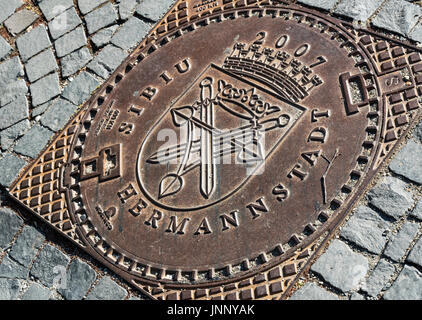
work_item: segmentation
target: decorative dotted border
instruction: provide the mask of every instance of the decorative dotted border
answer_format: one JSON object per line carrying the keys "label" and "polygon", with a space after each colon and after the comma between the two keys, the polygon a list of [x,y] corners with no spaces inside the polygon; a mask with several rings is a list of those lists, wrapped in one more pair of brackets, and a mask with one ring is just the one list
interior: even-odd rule
{"label": "decorative dotted border", "polygon": [[365,60],[361,49],[344,35],[347,31],[329,21],[315,15],[292,8],[266,7],[248,7],[234,9],[203,18],[197,17],[191,20],[187,26],[183,26],[168,35],[148,44],[141,53],[127,61],[123,72],[114,76],[113,84],[109,83],[90,107],[74,142],[72,150],[73,157],[71,161],[72,167],[70,193],[73,212],[77,220],[77,224],[88,243],[110,263],[133,276],[140,277],[148,282],[160,282],[176,285],[196,286],[209,283],[217,278],[220,282],[229,280],[236,281],[240,277],[245,277],[249,274],[259,272],[264,264],[269,268],[275,263],[280,263],[280,256],[286,257],[297,249],[309,237],[329,221],[346,200],[350,198],[353,190],[359,183],[360,179],[369,168],[370,158],[379,139],[379,111],[381,102],[378,97],[369,101],[370,109],[368,115],[367,138],[363,144],[361,153],[356,160],[356,168],[351,171],[349,180],[340,190],[331,202],[327,210],[321,211],[316,221],[307,225],[301,234],[294,234],[287,243],[278,245],[268,252],[263,252],[256,257],[251,258],[235,265],[228,265],[222,269],[194,270],[186,272],[154,268],[124,256],[101,238],[98,230],[91,223],[85,211],[79,185],[77,180],[79,165],[84,143],[92,122],[108,96],[118,84],[135,66],[149,55],[173,40],[187,33],[208,25],[213,22],[220,22],[231,19],[268,16],[296,21],[318,29],[323,33],[330,35],[332,40],[338,41],[339,45],[347,51],[349,56],[355,59],[357,66],[368,83],[367,89],[377,91],[375,76],[371,73],[369,64]]}

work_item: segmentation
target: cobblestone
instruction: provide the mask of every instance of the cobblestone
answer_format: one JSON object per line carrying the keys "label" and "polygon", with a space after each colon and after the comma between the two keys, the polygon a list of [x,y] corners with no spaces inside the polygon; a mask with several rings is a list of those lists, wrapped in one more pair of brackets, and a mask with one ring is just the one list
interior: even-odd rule
{"label": "cobblestone", "polygon": [[16,9],[17,9],[24,4],[23,3],[22,0],[0,0],[0,23],[2,23],[10,16],[14,13]]}
{"label": "cobblestone", "polygon": [[109,46],[104,47],[100,53],[87,65],[87,68],[92,71],[96,74],[106,80],[116,68],[121,64],[128,54],[123,50],[112,45],[107,45]]}
{"label": "cobblestone", "polygon": [[17,177],[21,169],[26,165],[26,161],[19,158],[14,155],[10,154],[6,154],[3,158],[0,159],[0,168],[2,168],[2,170],[0,170],[0,185],[5,187],[9,187],[11,184]]}
{"label": "cobblestone", "polygon": [[48,287],[53,287],[55,279],[59,274],[60,270],[56,268],[66,268],[71,259],[56,248],[50,245],[46,245],[41,251],[35,261],[30,272],[31,275],[40,280],[41,283]]}
{"label": "cobblestone", "polygon": [[74,29],[79,25],[83,23],[76,11],[74,7],[71,8],[64,12],[59,15],[49,22],[48,26],[51,35],[53,39],[57,39],[66,33]]}
{"label": "cobblestone", "polygon": [[111,39],[111,43],[125,50],[128,50],[136,46],[147,34],[150,28],[150,26],[136,17],[132,17],[119,29]]}
{"label": "cobblestone", "polygon": [[111,3],[107,3],[107,4],[91,12],[85,16],[85,19],[88,31],[91,34],[103,28],[115,23],[118,18],[116,11]]}
{"label": "cobblestone", "polygon": [[100,29],[91,39],[94,44],[97,48],[103,47],[105,45],[109,43],[115,32],[118,28],[118,27],[119,26],[115,25],[101,30]]}
{"label": "cobblestone", "polygon": [[84,47],[62,58],[61,62],[62,68],[62,76],[66,78],[72,75],[87,65],[92,59],[93,58],[88,48]]}
{"label": "cobblestone", "polygon": [[395,271],[395,266],[385,260],[380,260],[376,267],[368,279],[364,282],[362,286],[362,290],[372,297],[376,297],[385,287]]}
{"label": "cobblestone", "polygon": [[35,81],[52,72],[57,70],[58,68],[57,62],[52,50],[48,49],[30,59],[25,65],[26,73],[30,82],[35,82]]}
{"label": "cobblestone", "polygon": [[361,205],[350,219],[342,229],[341,234],[342,237],[375,254],[380,254],[384,248],[387,241],[387,239],[384,235],[386,231],[390,229],[390,223],[378,214],[378,213],[367,207]]}
{"label": "cobblestone", "polygon": [[28,87],[26,85],[25,80],[21,79],[16,80],[18,81],[13,81],[9,82],[6,86],[0,87],[0,107],[12,102],[17,99],[21,96],[25,95],[28,91]]}
{"label": "cobblestone", "polygon": [[0,145],[1,149],[5,150],[12,146],[15,140],[16,140],[24,134],[30,127],[30,123],[28,119],[26,119],[0,132]]}
{"label": "cobblestone", "polygon": [[6,20],[4,24],[8,30],[12,35],[14,35],[18,34],[28,28],[31,24],[37,20],[39,16],[35,13],[32,11],[25,9],[22,10],[17,12]]}
{"label": "cobblestone", "polygon": [[394,283],[387,291],[384,295],[384,299],[389,300],[422,300],[422,274],[418,270],[413,267],[408,266],[404,266],[404,267],[398,278]]}
{"label": "cobblestone", "polygon": [[102,4],[107,2],[109,0],[78,0],[78,6],[82,14],[86,14]]}
{"label": "cobblestone", "polygon": [[341,291],[346,292],[353,290],[357,287],[368,271],[368,260],[363,255],[353,252],[346,244],[339,240],[334,240],[330,245],[325,253],[312,265],[311,270],[319,275],[327,282]]}
{"label": "cobblestone", "polygon": [[421,267],[422,267],[422,236],[417,242],[410,252],[410,253],[406,260],[411,263],[415,264]]}
{"label": "cobblestone", "polygon": [[46,145],[49,140],[52,136],[53,132],[46,128],[42,127],[38,125],[34,125],[23,137],[18,140],[14,150],[16,153],[33,158],[37,156]]}
{"label": "cobblestone", "polygon": [[120,17],[122,20],[126,20],[130,18],[133,14],[137,6],[137,4],[141,1],[137,0],[120,0],[119,7],[119,13]]}
{"label": "cobblestone", "polygon": [[8,104],[0,109],[0,130],[5,129],[15,124],[29,116],[29,112],[27,100],[25,96],[19,96],[16,100]]}
{"label": "cobblestone", "polygon": [[45,300],[50,300],[52,293],[49,289],[40,285],[36,283],[32,283],[31,285],[22,296],[21,300],[38,300],[36,301]]}
{"label": "cobblestone", "polygon": [[[418,139],[422,144],[422,120],[417,126],[415,129],[414,135],[416,139]],[[421,28],[421,32],[422,34],[422,30]]]}
{"label": "cobblestone", "polygon": [[296,2],[301,3],[310,6],[315,7],[326,10],[328,10],[328,11],[334,8],[334,7],[338,1],[339,0],[322,0],[318,1],[312,0],[299,0]]}
{"label": "cobblestone", "polygon": [[389,167],[393,172],[406,178],[418,184],[422,184],[422,145],[410,139],[407,143],[398,154],[391,162]]}
{"label": "cobblestone", "polygon": [[8,55],[12,50],[12,48],[4,38],[0,36],[0,60],[1,60],[8,56]]}
{"label": "cobblestone", "polygon": [[107,276],[106,276],[101,279],[88,295],[86,299],[89,300],[122,300],[127,296],[127,291]]}
{"label": "cobblestone", "polygon": [[389,216],[393,217],[395,220],[400,219],[413,204],[412,194],[405,190],[406,184],[402,181],[396,178],[392,177],[386,177],[375,187],[371,190],[369,192],[367,196],[369,200],[369,203]]}
{"label": "cobblestone", "polygon": [[63,295],[65,299],[70,300],[81,300],[86,294],[96,278],[96,272],[87,264],[78,259],[71,261],[68,269],[67,276],[68,276],[65,289],[59,289],[58,291]]}
{"label": "cobblestone", "polygon": [[54,73],[43,78],[37,81],[30,85],[30,89],[32,98],[32,102],[33,106],[37,106],[46,102],[59,95],[60,93],[59,79],[57,73]]}
{"label": "cobblestone", "polygon": [[395,32],[398,32],[404,35],[408,35],[411,30],[416,24],[418,20],[422,15],[422,11],[421,7],[415,5],[404,1],[398,0],[389,0],[375,17],[372,22],[373,26]]}
{"label": "cobblestone", "polygon": [[51,44],[45,25],[41,25],[24,34],[16,39],[16,44],[22,59],[25,62],[30,58],[38,53],[51,46]]}
{"label": "cobblestone", "polygon": [[13,279],[0,279],[0,300],[16,300],[18,296],[21,289],[21,284],[19,280]]}
{"label": "cobblestone", "polygon": [[411,212],[411,216],[412,216],[420,220],[422,220],[422,199],[420,199],[417,204],[413,211]]}
{"label": "cobblestone", "polygon": [[48,21],[49,21],[60,14],[68,9],[73,6],[73,0],[43,0],[39,1],[39,6],[42,12]]}
{"label": "cobblestone", "polygon": [[155,22],[159,20],[168,10],[170,6],[175,2],[171,0],[162,0],[158,1],[152,0],[143,0],[138,6],[136,12],[140,15],[146,18]]}
{"label": "cobblestone", "polygon": [[[0,207],[0,248],[5,249],[13,239],[13,238],[19,230],[23,224],[23,220],[11,210],[7,208]],[[0,164],[1,166],[1,159]]]}
{"label": "cobblestone", "polygon": [[384,254],[391,259],[397,262],[401,260],[405,254],[411,243],[416,236],[419,228],[418,224],[410,222],[406,222],[402,227],[398,233],[392,238],[388,244]]}
{"label": "cobblestone", "polygon": [[56,53],[59,58],[63,57],[80,48],[87,44],[87,39],[84,30],[82,26],[80,26],[55,41],[54,46],[56,50]]}
{"label": "cobblestone", "polygon": [[100,83],[92,76],[87,72],[83,72],[77,76],[63,91],[62,96],[76,105],[80,105],[88,99],[93,91],[98,87]]}
{"label": "cobblestone", "polygon": [[5,256],[0,265],[0,278],[19,279],[27,279],[29,275],[29,270],[25,267],[12,260],[9,256]]}
{"label": "cobblestone", "polygon": [[59,131],[67,122],[67,118],[68,120],[76,111],[78,107],[62,98],[59,98],[44,114],[41,119],[41,124],[51,130],[55,132]]}
{"label": "cobblestone", "polygon": [[17,261],[17,262],[25,267],[29,267],[31,263],[34,259],[38,251],[41,247],[45,239],[45,238],[39,231],[32,227],[26,225],[23,229],[21,233],[16,241],[13,245],[11,249],[10,254],[11,258]]}
{"label": "cobblestone", "polygon": [[349,0],[345,1],[341,1],[339,5],[335,9],[333,13],[346,16],[358,21],[365,22],[371,17],[384,1],[385,0],[374,0],[370,1],[364,0]]}
{"label": "cobblestone", "polygon": [[303,286],[303,287],[299,289],[291,296],[290,300],[338,300],[338,297],[313,283],[308,283]]}

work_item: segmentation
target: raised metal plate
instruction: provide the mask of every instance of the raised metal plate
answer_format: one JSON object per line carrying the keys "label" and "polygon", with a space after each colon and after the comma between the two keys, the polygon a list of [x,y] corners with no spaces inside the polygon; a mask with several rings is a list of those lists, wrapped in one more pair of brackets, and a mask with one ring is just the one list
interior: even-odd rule
{"label": "raised metal plate", "polygon": [[414,47],[365,30],[355,30],[351,25],[299,6],[278,1],[217,1],[179,1],[143,42],[14,184],[10,191],[11,196],[63,233],[91,255],[152,297],[162,299],[268,299],[281,298],[310,257],[318,249],[317,240],[333,231],[368,184],[382,162],[419,115],[422,93],[422,65],[420,52]]}

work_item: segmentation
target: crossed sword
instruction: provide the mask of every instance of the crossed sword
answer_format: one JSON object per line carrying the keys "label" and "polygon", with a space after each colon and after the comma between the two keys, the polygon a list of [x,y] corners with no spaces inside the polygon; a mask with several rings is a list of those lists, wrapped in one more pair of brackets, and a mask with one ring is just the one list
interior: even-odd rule
{"label": "crossed sword", "polygon": [[[285,126],[285,118],[281,117],[267,120],[246,125],[229,132],[222,131],[214,127],[214,108],[212,78],[205,78],[200,84],[201,89],[200,104],[199,102],[200,119],[193,116],[194,110],[192,106],[187,106],[180,108],[171,110],[174,121],[178,126],[187,125],[188,132],[187,137],[187,143],[170,147],[164,150],[160,150],[153,154],[147,161],[154,164],[168,162],[177,158],[184,157],[178,169],[176,174],[167,175],[179,178],[200,165],[200,184],[201,193],[208,199],[213,192],[215,187],[215,175],[216,167],[214,159],[231,153],[234,147],[240,147],[245,156],[241,161],[248,162],[263,160],[262,151],[256,138],[259,133],[271,130]],[[200,140],[193,141],[193,129],[194,125],[200,129]],[[200,158],[189,164],[189,155],[200,152]],[[247,148],[252,143],[257,146],[256,151]],[[224,145],[228,143],[230,144],[222,149],[218,148],[222,140]]]}

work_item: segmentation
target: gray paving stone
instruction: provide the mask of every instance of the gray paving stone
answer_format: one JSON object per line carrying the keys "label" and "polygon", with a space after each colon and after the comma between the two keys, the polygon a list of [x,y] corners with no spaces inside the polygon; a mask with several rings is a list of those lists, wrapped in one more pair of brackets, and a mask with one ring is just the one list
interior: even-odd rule
{"label": "gray paving stone", "polygon": [[158,1],[152,0],[143,0],[138,6],[136,12],[140,15],[144,17],[153,21],[158,21],[168,10],[174,3],[174,0],[162,0]]}
{"label": "gray paving stone", "polygon": [[87,65],[87,68],[92,71],[96,74],[106,80],[111,74],[123,61],[128,55],[125,51],[112,45],[107,45],[109,46],[104,47],[100,53]]}
{"label": "gray paving stone", "polygon": [[25,96],[19,96],[16,100],[0,108],[0,130],[5,129],[19,122],[24,119],[29,117],[29,113],[28,104],[27,100]]}
{"label": "gray paving stone", "polygon": [[422,8],[413,4],[400,0],[389,0],[375,17],[372,21],[372,24],[377,27],[402,34],[406,36],[416,24],[418,20],[422,15]]}
{"label": "gray paving stone", "polygon": [[40,153],[47,144],[49,140],[53,135],[54,133],[48,129],[40,126],[36,124],[21,138],[18,140],[16,145],[14,149],[15,152],[29,157],[34,158]]}
{"label": "gray paving stone", "polygon": [[58,291],[63,295],[66,300],[81,300],[86,294],[96,278],[96,272],[87,264],[78,259],[71,262],[67,273],[68,277],[66,282],[67,286],[65,289],[59,289]]}
{"label": "gray paving stone", "polygon": [[422,220],[422,199],[420,199],[414,209],[411,213],[411,217],[412,216],[420,220]]}
{"label": "gray paving stone", "polygon": [[384,253],[386,256],[395,261],[398,262],[402,259],[410,245],[410,244],[416,236],[419,228],[418,224],[410,222],[406,222],[402,227],[398,233],[390,240]]}
{"label": "gray paving stone", "polygon": [[30,226],[26,225],[23,229],[21,233],[12,247],[10,253],[11,258],[17,261],[17,262],[25,267],[29,267],[31,263],[34,259],[38,251],[41,247],[45,239],[44,235],[34,228]]}
{"label": "gray paving stone", "polygon": [[[416,127],[414,131],[414,135],[416,139],[418,139],[422,144],[422,120]],[[421,38],[422,36],[422,27],[421,29]]]}
{"label": "gray paving stone", "polygon": [[57,99],[53,99],[46,103],[40,105],[32,109],[32,113],[31,114],[34,118],[41,115],[52,105],[53,105],[56,100]]}
{"label": "gray paving stone", "polygon": [[82,14],[86,14],[94,9],[100,5],[108,1],[109,0],[78,0],[78,6]]}
{"label": "gray paving stone", "polygon": [[378,209],[389,216],[393,217],[395,220],[400,219],[413,204],[414,202],[411,194],[405,190],[407,184],[399,179],[394,177],[386,177],[372,189],[368,192],[367,196],[370,204],[374,206]]}
{"label": "gray paving stone", "polygon": [[371,274],[367,280],[362,285],[361,289],[369,295],[375,297],[383,290],[394,273],[395,271],[395,266],[385,260],[380,260],[376,267]]}
{"label": "gray paving stone", "polygon": [[40,1],[39,6],[44,15],[48,21],[49,21],[60,14],[68,9],[73,6],[73,0],[44,0]]}
{"label": "gray paving stone", "polygon": [[413,29],[412,30],[409,36],[411,39],[419,42],[422,43],[422,24],[421,22]]}
{"label": "gray paving stone", "polygon": [[16,44],[22,59],[25,62],[30,58],[45,49],[52,45],[49,39],[48,34],[44,25],[39,25],[30,31],[24,34],[16,39]]}
{"label": "gray paving stone", "polygon": [[136,46],[149,32],[150,26],[136,17],[132,17],[115,33],[111,40],[111,43],[125,50],[128,50]]}
{"label": "gray paving stone", "polygon": [[118,27],[117,25],[113,25],[113,26],[106,28],[102,29],[92,36],[91,40],[97,48],[99,48],[109,43],[114,34]]}
{"label": "gray paving stone", "polygon": [[138,297],[134,296],[131,297],[127,300],[134,301],[138,301],[142,300]]}
{"label": "gray paving stone", "polygon": [[10,103],[17,99],[21,96],[24,96],[28,91],[25,80],[21,79],[19,79],[15,81],[11,81],[5,86],[0,86],[0,107],[5,106],[5,105]]}
{"label": "gray paving stone", "polygon": [[346,16],[355,20],[365,22],[371,17],[384,1],[385,0],[373,0],[369,1],[365,0],[346,0],[340,2],[340,3],[333,12],[340,15]]}
{"label": "gray paving stone", "polygon": [[6,279],[2,278],[4,279],[0,279],[0,300],[16,300],[19,294],[22,287],[20,281],[15,279]]}
{"label": "gray paving stone", "polygon": [[416,268],[405,265],[402,271],[399,276],[390,288],[386,292],[383,297],[384,299],[389,300],[422,300],[422,274]]}
{"label": "gray paving stone", "polygon": [[107,276],[103,277],[91,291],[86,298],[86,300],[122,300],[127,296],[127,291]]}
{"label": "gray paving stone", "polygon": [[75,79],[66,86],[63,91],[62,96],[76,105],[80,105],[88,99],[91,95],[91,94],[100,84],[94,77],[87,72],[84,71],[78,75]]}
{"label": "gray paving stone", "polygon": [[351,295],[349,300],[353,301],[357,301],[366,300],[364,296],[360,294],[355,292],[356,293],[354,293]]}
{"label": "gray paving stone", "polygon": [[407,258],[406,259],[407,262],[413,263],[421,267],[422,267],[422,236],[416,243],[414,247],[411,250]]}
{"label": "gray paving stone", "polygon": [[[0,207],[0,248],[5,249],[10,243],[23,224],[23,221],[16,213],[9,209],[4,207]],[[0,168],[3,168],[2,163],[3,157],[0,161]]]}
{"label": "gray paving stone", "polygon": [[311,270],[315,273],[319,274],[322,278],[333,286],[344,292],[347,292],[357,288],[362,279],[364,278],[368,270],[368,260],[363,255],[353,252],[346,244],[339,240],[333,240],[329,246],[326,252],[312,265]]}
{"label": "gray paving stone", "polygon": [[50,100],[60,94],[59,79],[57,73],[55,73],[45,77],[30,85],[30,89],[32,98],[32,102],[33,106],[37,106],[46,102]]}
{"label": "gray paving stone", "polygon": [[333,9],[333,8],[338,1],[339,0],[317,0],[319,1],[311,0],[299,0],[296,2],[300,3],[314,7],[321,8],[319,9],[329,10]]}
{"label": "gray paving stone", "polygon": [[60,98],[44,113],[41,119],[41,124],[46,127],[55,132],[59,131],[60,129],[64,127],[70,118],[77,110],[77,106],[71,103],[64,99]]}
{"label": "gray paving stone", "polygon": [[24,75],[23,67],[18,57],[16,56],[12,58],[5,61],[0,64],[0,87],[4,87],[11,83],[11,82],[16,81],[19,77],[23,77]]}
{"label": "gray paving stone", "polygon": [[122,20],[126,20],[130,18],[133,14],[136,8],[137,4],[139,4],[140,0],[121,0],[119,4],[119,13],[120,17]]}
{"label": "gray paving stone", "polygon": [[58,66],[53,52],[51,48],[44,51],[30,59],[28,61],[25,65],[27,75],[30,82],[34,82],[44,76],[58,69]]}
{"label": "gray paving stone", "polygon": [[0,36],[0,60],[4,59],[12,50],[12,48],[4,38]]}
{"label": "gray paving stone", "polygon": [[66,78],[67,77],[74,74],[75,73],[87,65],[92,59],[93,58],[88,48],[84,47],[66,56],[61,59],[62,72],[62,76]]}
{"label": "gray paving stone", "polygon": [[16,9],[23,5],[23,4],[22,0],[0,0],[0,23],[2,23],[10,16],[14,13]]}
{"label": "gray paving stone", "polygon": [[58,275],[55,271],[57,267],[67,268],[67,267],[71,259],[56,248],[50,245],[46,245],[41,251],[37,257],[29,273],[39,280],[42,284],[48,287],[52,287],[54,285]]}
{"label": "gray paving stone", "polygon": [[390,229],[390,223],[384,219],[376,212],[365,206],[361,206],[345,225],[342,229],[340,236],[373,253],[380,254],[383,250],[388,239],[384,235],[385,231]]}
{"label": "gray paving stone", "polygon": [[111,3],[107,3],[107,4],[91,12],[85,16],[85,20],[88,32],[92,34],[101,29],[110,25],[114,24],[118,18],[117,13]]}
{"label": "gray paving stone", "polygon": [[25,267],[12,260],[9,256],[5,256],[0,265],[0,278],[19,279],[27,279],[29,275],[29,270]]}
{"label": "gray paving stone", "polygon": [[50,300],[52,293],[48,288],[44,287],[37,283],[32,283],[31,285],[22,296],[21,300],[34,300],[38,301],[45,300]]}
{"label": "gray paving stone", "polygon": [[298,290],[291,296],[289,300],[339,300],[337,296],[322,288],[313,283],[307,282],[303,287]]}
{"label": "gray paving stone", "polygon": [[0,161],[0,185],[5,187],[9,187],[11,184],[17,177],[20,171],[26,164],[25,160],[23,160],[13,155],[9,154],[8,154],[1,158]]}
{"label": "gray paving stone", "polygon": [[28,28],[31,24],[37,20],[39,16],[34,12],[26,9],[17,12],[6,20],[4,24],[8,30],[12,35],[15,35],[23,31]]}
{"label": "gray paving stone", "polygon": [[28,119],[26,119],[0,132],[0,143],[1,149],[5,150],[12,146],[13,143],[27,131],[30,127],[30,123]]}
{"label": "gray paving stone", "polygon": [[413,140],[409,140],[405,146],[400,151],[390,163],[389,168],[395,173],[399,175],[403,176],[412,181],[418,184],[422,184],[422,145],[417,143]]}
{"label": "gray paving stone", "polygon": [[71,8],[64,12],[59,15],[49,22],[48,25],[50,33],[53,39],[57,39],[66,33],[74,29],[83,22],[82,21],[76,11],[74,7]]}
{"label": "gray paving stone", "polygon": [[62,37],[56,40],[54,44],[56,51],[57,56],[60,58],[86,45],[87,43],[87,39],[83,27],[79,26],[74,30],[66,34]]}

